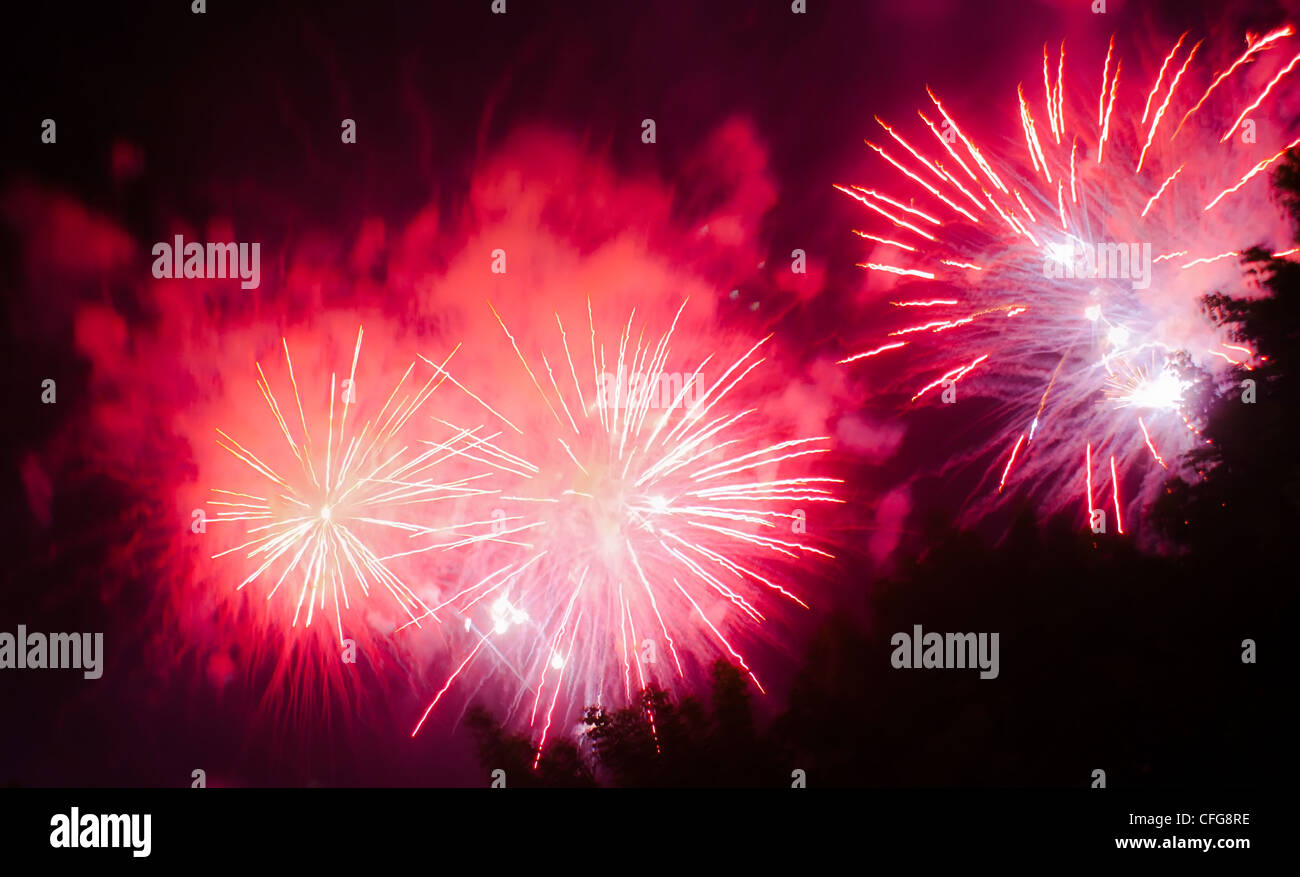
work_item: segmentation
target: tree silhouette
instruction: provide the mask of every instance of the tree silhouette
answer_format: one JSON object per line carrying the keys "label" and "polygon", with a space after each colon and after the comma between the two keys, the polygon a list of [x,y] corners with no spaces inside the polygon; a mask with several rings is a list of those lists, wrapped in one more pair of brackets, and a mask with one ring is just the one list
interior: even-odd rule
{"label": "tree silhouette", "polygon": [[[1257,567],[1257,559],[1282,557],[1296,528],[1300,493],[1300,467],[1295,450],[1300,434],[1300,400],[1294,375],[1300,331],[1300,264],[1287,259],[1275,259],[1257,247],[1244,252],[1241,262],[1269,296],[1241,300],[1217,293],[1205,297],[1205,312],[1217,325],[1227,327],[1232,337],[1256,351],[1256,365],[1234,368],[1231,382],[1212,394],[1202,435],[1210,442],[1189,455],[1199,477],[1191,482],[1173,478],[1153,510],[1152,518],[1168,537],[1185,547],[1194,547],[1218,568],[1226,559],[1233,568]],[[1300,231],[1300,160],[1293,152],[1274,177],[1278,200],[1290,210],[1296,227]]]}
{"label": "tree silhouette", "polygon": [[526,735],[506,731],[483,707],[472,708],[466,720],[475,739],[480,763],[489,770],[505,769],[511,786],[590,786],[597,781],[617,787],[757,787],[788,783],[789,761],[757,726],[746,676],[735,666],[719,659],[711,669],[711,696],[709,706],[691,695],[676,700],[654,684],[641,691],[632,705],[612,710],[588,706],[583,717],[582,752],[570,739],[548,743],[535,771],[536,744]]}
{"label": "tree silhouette", "polygon": [[491,771],[504,770],[508,787],[550,787],[577,788],[595,786],[592,773],[573,742],[562,738],[547,746],[538,760],[536,744],[526,735],[507,732],[485,708],[476,705],[467,713],[466,722],[474,738],[479,761],[484,768]]}
{"label": "tree silhouette", "polygon": [[642,692],[637,704],[610,712],[603,708],[589,707],[584,719],[601,775],[612,785],[640,787],[679,787],[708,786],[739,787],[770,786],[779,780],[783,763],[768,738],[757,728],[746,676],[736,667],[720,659],[711,668],[711,698],[709,710],[697,698],[686,696],[675,702],[661,689],[652,686]]}

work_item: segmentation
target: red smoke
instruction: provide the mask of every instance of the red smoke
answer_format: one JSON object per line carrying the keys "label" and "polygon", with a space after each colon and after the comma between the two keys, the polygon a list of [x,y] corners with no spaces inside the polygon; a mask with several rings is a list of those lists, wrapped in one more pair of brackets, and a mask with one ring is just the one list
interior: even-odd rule
{"label": "red smoke", "polygon": [[[717,349],[720,361],[771,331],[756,293],[750,317],[730,306],[741,290],[776,288],[806,299],[819,289],[825,268],[810,259],[806,274],[792,274],[784,252],[769,261],[761,224],[778,196],[764,149],[748,122],[733,119],[702,143],[671,183],[652,173],[626,174],[566,136],[542,129],[517,131],[473,170],[464,203],[449,209],[433,200],[407,217],[367,211],[342,228],[319,227],[299,217],[288,234],[217,214],[138,230],[62,195],[23,185],[4,194],[4,216],[22,232],[26,288],[39,313],[32,330],[51,337],[66,331],[89,367],[86,386],[60,386],[60,399],[75,406],[60,435],[23,473],[34,512],[48,503],[42,473],[90,469],[125,484],[144,510],[151,555],[122,552],[117,573],[153,580],[167,623],[159,642],[170,654],[194,649],[213,681],[223,685],[236,665],[248,668],[265,649],[281,672],[338,675],[337,644],[328,625],[287,629],[293,607],[266,601],[262,582],[234,590],[250,570],[237,555],[211,560],[241,534],[208,523],[206,533],[192,532],[194,511],[211,499],[210,487],[247,477],[247,468],[216,444],[218,428],[250,447],[283,457],[288,447],[256,384],[259,361],[278,394],[287,393],[282,345],[288,343],[307,409],[324,412],[331,374],[346,374],[358,325],[366,327],[357,380],[367,393],[386,393],[413,361],[418,385],[431,373],[419,355],[441,362],[456,344],[463,344],[448,370],[485,399],[524,391],[515,357],[487,303],[503,315],[523,350],[536,351],[555,330],[555,311],[576,315],[565,324],[582,330],[588,298],[598,327],[619,328],[635,307],[638,322],[665,327],[685,299],[679,330],[684,346]],[[835,368],[803,369],[800,353],[783,348],[780,335],[771,344],[765,417],[793,433],[838,435],[852,451],[879,459],[874,446],[898,441],[856,420],[837,425],[849,393]],[[237,280],[155,280],[149,272],[151,245],[180,233],[189,241],[262,241],[261,287],[244,291]],[[389,635],[401,617],[383,601],[358,607],[353,628],[360,649],[377,664],[395,656]],[[487,422],[481,408],[448,385],[429,402],[447,421]],[[442,592],[435,568],[420,554],[404,570],[432,601]],[[146,160],[135,148],[120,151],[113,165],[121,181]],[[399,634],[395,641],[429,657],[416,638]],[[279,205],[272,182],[258,197]],[[241,215],[257,215],[254,203],[240,205]],[[506,273],[491,270],[503,254]]]}

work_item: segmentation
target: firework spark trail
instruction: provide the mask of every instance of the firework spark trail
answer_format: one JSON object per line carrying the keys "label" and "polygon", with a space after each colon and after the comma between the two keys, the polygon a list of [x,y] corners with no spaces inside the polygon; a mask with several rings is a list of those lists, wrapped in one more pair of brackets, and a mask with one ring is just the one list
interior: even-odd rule
{"label": "firework spark trail", "polygon": [[[516,490],[500,499],[514,506],[511,528],[497,534],[496,543],[518,534],[517,554],[430,611],[451,610],[459,614],[476,642],[420,719],[413,736],[454,681],[491,654],[519,680],[514,707],[526,709],[528,725],[541,728],[538,759],[562,705],[604,703],[654,682],[665,686],[696,671],[714,657],[731,657],[762,691],[753,669],[732,639],[752,633],[780,603],[808,604],[780,582],[782,565],[807,557],[831,557],[813,544],[782,535],[802,533],[806,504],[843,502],[834,496],[835,478],[803,474],[811,461],[829,451],[829,436],[783,439],[770,433],[747,379],[763,363],[761,339],[726,367],[711,371],[718,352],[705,350],[689,372],[668,370],[684,302],[664,335],[650,340],[631,312],[611,350],[600,341],[589,301],[590,370],[582,348],[571,346],[558,312],[560,355],[530,357],[499,313],[492,309],[533,391],[518,401],[550,427],[517,431],[531,441],[524,477]],[[525,459],[488,442],[492,453]]]}
{"label": "firework spark trail", "polygon": [[1121,505],[1119,495],[1119,482],[1116,473],[1115,460],[1114,456],[1110,456],[1110,464],[1111,480],[1113,492],[1114,506],[1116,517],[1116,524],[1117,532],[1122,535],[1124,532],[1121,513]]}
{"label": "firework spark trail", "polygon": [[1011,470],[1021,446],[1027,436],[1023,432],[1015,443],[1005,469],[999,482],[999,493],[1005,485],[1006,479]]}
{"label": "firework spark trail", "polygon": [[[1263,120],[1300,63],[1285,47],[1296,32],[1289,25],[1246,39],[1246,49],[1218,62],[1213,42],[1183,34],[1158,51],[1150,70],[1135,72],[1112,36],[1097,68],[1073,70],[1091,84],[1082,95],[1066,95],[1067,67],[1081,68],[1062,43],[1057,58],[1043,45],[1041,99],[1019,85],[1008,106],[1005,156],[980,148],[978,131],[962,126],[929,85],[924,89],[944,128],[918,112],[928,135],[916,140],[884,119],[876,120],[907,152],[886,156],[895,185],[835,185],[893,226],[888,252],[879,246],[859,263],[882,289],[921,283],[924,292],[892,303],[898,315],[917,307],[942,307],[944,318],[902,323],[888,314],[884,338],[839,361],[843,365],[874,360],[890,371],[912,403],[982,367],[970,392],[998,402],[998,453],[972,449],[962,461],[996,459],[988,476],[999,493],[1017,482],[1052,512],[1064,507],[1073,491],[1055,490],[1084,443],[1089,513],[1093,512],[1091,461],[1093,451],[1110,455],[1117,530],[1123,531],[1120,478],[1128,465],[1155,462],[1164,471],[1199,437],[1182,400],[1188,370],[1214,375],[1226,363],[1249,369],[1253,352],[1232,347],[1200,314],[1200,297],[1225,281],[1224,267],[1253,240],[1269,240],[1278,259],[1293,253],[1285,222],[1260,178],[1300,144],[1292,120],[1268,118],[1254,127],[1275,137],[1227,142],[1247,118]],[[1130,504],[1147,498],[1160,481],[1144,464],[1141,491],[1123,490]],[[1137,243],[1155,253],[1141,276]],[[882,245],[882,238],[869,228],[858,236]],[[979,515],[991,501],[977,498],[971,510]],[[896,353],[903,338],[917,340],[905,353]],[[1237,274],[1237,294],[1248,295]],[[925,340],[942,333],[941,345]]]}
{"label": "firework spark trail", "polygon": [[1213,80],[1200,99],[1184,116],[1175,132],[1175,137],[1189,119],[1197,112],[1219,85],[1231,75],[1240,66],[1250,60],[1253,55],[1268,48],[1276,41],[1294,34],[1294,29],[1289,25],[1275,30],[1259,40],[1248,39],[1248,48],[1236,61]]}
{"label": "firework spark trail", "polygon": [[[465,531],[465,527],[428,528],[411,519],[430,504],[487,493],[475,485],[480,473],[442,481],[434,471],[451,458],[469,458],[480,441],[473,438],[473,430],[459,430],[445,442],[422,442],[429,447],[414,453],[397,438],[443,382],[436,372],[421,386],[407,383],[415,364],[409,365],[378,412],[350,436],[348,418],[357,402],[357,370],[365,331],[359,327],[349,372],[340,392],[337,373],[331,375],[324,451],[315,444],[287,339],[281,340],[298,418],[286,415],[261,365],[257,363],[257,385],[293,458],[288,468],[270,462],[268,451],[253,451],[219,428],[218,444],[257,474],[264,496],[242,490],[213,489],[214,523],[246,522],[248,541],[212,555],[214,559],[239,552],[256,567],[238,586],[240,590],[266,574],[279,573],[265,597],[269,604],[286,580],[299,582],[291,626],[310,627],[316,611],[332,608],[340,643],[345,639],[344,615],[352,606],[351,584],[368,598],[373,587],[382,586],[411,621],[433,616],[425,601],[389,566],[393,556],[380,555],[381,545],[393,544],[387,530],[409,537],[444,529]],[[343,398],[336,421],[336,398]]]}
{"label": "firework spark trail", "polygon": [[1300,53],[1298,53],[1268,84],[1256,99],[1256,100],[1246,107],[1233,123],[1229,126],[1220,140],[1221,143],[1225,142],[1235,133],[1242,122],[1250,113],[1257,109],[1272,92],[1275,86],[1286,76],[1291,72],[1300,61]]}
{"label": "firework spark trail", "polygon": [[1222,192],[1206,205],[1204,209],[1207,212],[1220,202],[1223,198],[1238,191],[1253,178],[1270,166],[1283,158],[1286,153],[1300,144],[1300,138],[1297,138],[1277,153],[1267,158],[1262,160],[1247,172],[1238,183]]}
{"label": "firework spark trail", "polygon": [[875,356],[889,350],[896,349],[906,346],[906,342],[893,342],[881,346],[875,349],[857,354],[844,360],[840,360],[838,364],[846,364],[861,359]]}
{"label": "firework spark trail", "polygon": [[1136,168],[1136,173],[1140,173],[1161,121],[1183,77],[1186,73],[1203,42],[1198,41],[1189,52],[1178,72],[1174,77],[1164,100],[1158,109],[1151,123],[1147,139],[1139,156]]}

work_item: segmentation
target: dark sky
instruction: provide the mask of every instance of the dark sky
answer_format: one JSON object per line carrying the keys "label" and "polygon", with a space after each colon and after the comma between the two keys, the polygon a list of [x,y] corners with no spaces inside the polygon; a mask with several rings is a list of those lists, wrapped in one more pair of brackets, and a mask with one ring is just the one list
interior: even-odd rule
{"label": "dark sky", "polygon": [[[138,144],[147,157],[150,189],[139,200],[201,208],[198,181],[269,183],[328,218],[355,213],[358,200],[396,210],[417,206],[434,190],[454,199],[473,159],[519,125],[542,123],[579,133],[626,165],[653,161],[668,173],[718,122],[738,112],[754,119],[768,145],[783,189],[773,228],[838,229],[826,219],[825,185],[866,160],[860,138],[874,129],[870,113],[911,113],[926,82],[943,91],[979,77],[998,83],[1025,62],[1031,75],[1037,46],[1064,36],[1091,52],[1111,33],[1156,26],[1164,37],[1211,21],[1242,30],[1274,23],[1280,15],[1270,3],[1231,26],[1220,3],[1110,1],[1106,15],[1093,15],[1083,0],[969,3],[941,0],[901,3],[811,2],[805,16],[792,15],[786,2],[593,4],[518,0],[503,17],[489,14],[488,3],[409,4],[211,3],[205,16],[192,15],[183,2],[92,5],[68,14],[44,8],[10,31],[6,60],[21,86],[7,97],[15,121],[4,156],[6,167],[78,186],[86,197],[103,196],[108,146],[119,138]],[[36,137],[23,138],[18,119],[57,117],[65,134],[58,164],[39,154]],[[354,154],[320,148],[317,134],[346,116],[357,119],[363,135]],[[663,134],[654,153],[637,150],[640,119],[655,117]],[[405,175],[378,171],[399,162]]]}

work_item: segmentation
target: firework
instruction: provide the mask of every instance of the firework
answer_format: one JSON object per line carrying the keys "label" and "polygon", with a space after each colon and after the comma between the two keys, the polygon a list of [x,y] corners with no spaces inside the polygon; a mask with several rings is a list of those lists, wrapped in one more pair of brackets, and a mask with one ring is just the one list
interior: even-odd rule
{"label": "firework", "polygon": [[[1287,225],[1269,199],[1266,172],[1297,144],[1293,122],[1268,110],[1299,73],[1293,27],[1247,36],[1244,50],[1213,62],[1208,45],[1184,35],[1144,66],[1123,58],[1112,37],[1097,70],[1067,57],[1065,44],[1043,47],[1042,70],[1017,88],[1014,134],[985,135],[996,150],[980,148],[976,131],[930,88],[914,134],[877,117],[881,136],[867,145],[896,175],[887,188],[836,185],[866,208],[877,230],[855,232],[874,247],[861,265],[877,284],[895,289],[885,330],[840,362],[882,370],[910,405],[954,401],[957,390],[996,402],[996,442],[962,458],[989,467],[973,512],[980,515],[1003,490],[1021,489],[1055,512],[1072,504],[1083,481],[1089,521],[1102,503],[1092,495],[1100,485],[1112,496],[1116,530],[1123,532],[1123,472],[1135,469],[1133,503],[1161,482],[1166,469],[1201,438],[1187,393],[1197,374],[1223,374],[1228,364],[1250,368],[1255,354],[1212,327],[1200,312],[1200,298],[1217,287],[1248,298],[1252,294],[1237,264],[1240,249],[1257,244],[1285,251]],[[1077,74],[1097,90],[1076,90],[1066,84]]]}
{"label": "firework", "polygon": [[[281,340],[292,399],[282,405],[259,361],[257,385],[285,444],[275,449],[251,449],[222,428],[217,430],[219,444],[250,471],[254,483],[237,489],[214,488],[208,504],[217,510],[212,522],[245,524],[245,542],[212,555],[214,559],[238,554],[254,568],[238,586],[240,590],[260,579],[268,584],[265,600],[270,604],[279,595],[292,612],[290,627],[310,627],[318,611],[330,614],[341,643],[345,636],[345,617],[358,599],[365,600],[377,589],[386,592],[402,618],[415,623],[432,616],[425,600],[393,568],[395,558],[473,540],[473,525],[422,523],[432,504],[474,496],[486,491],[476,483],[487,473],[442,476],[450,461],[468,461],[479,442],[474,430],[454,429],[446,440],[401,442],[400,435],[446,378],[441,366],[422,385],[410,380],[415,364],[409,365],[380,408],[357,429],[359,389],[357,372],[364,332],[358,329],[349,372],[341,383],[337,373],[330,374],[326,403],[315,393],[304,401],[287,340]],[[398,552],[414,537],[451,534],[451,541]],[[325,425],[313,434],[308,413],[318,407],[328,409]]]}
{"label": "firework", "polygon": [[775,435],[747,378],[763,363],[764,338],[732,361],[703,353],[687,372],[671,372],[672,344],[685,303],[660,338],[649,342],[633,311],[611,349],[600,340],[588,301],[586,343],[573,343],[558,312],[551,351],[531,358],[493,309],[518,362],[533,422],[523,430],[494,409],[516,439],[529,439],[530,454],[518,455],[492,443],[487,449],[496,465],[515,474],[520,487],[501,495],[491,567],[433,608],[462,617],[468,645],[412,735],[460,676],[484,663],[506,675],[515,691],[514,708],[540,729],[539,758],[557,710],[629,696],[652,682],[667,687],[717,656],[734,661],[762,688],[738,646],[739,636],[752,632],[780,603],[808,606],[785,582],[788,565],[806,557],[830,557],[802,536],[807,510],[819,503],[836,503],[833,478],[807,474],[807,464],[830,449],[826,436],[785,439]]}

